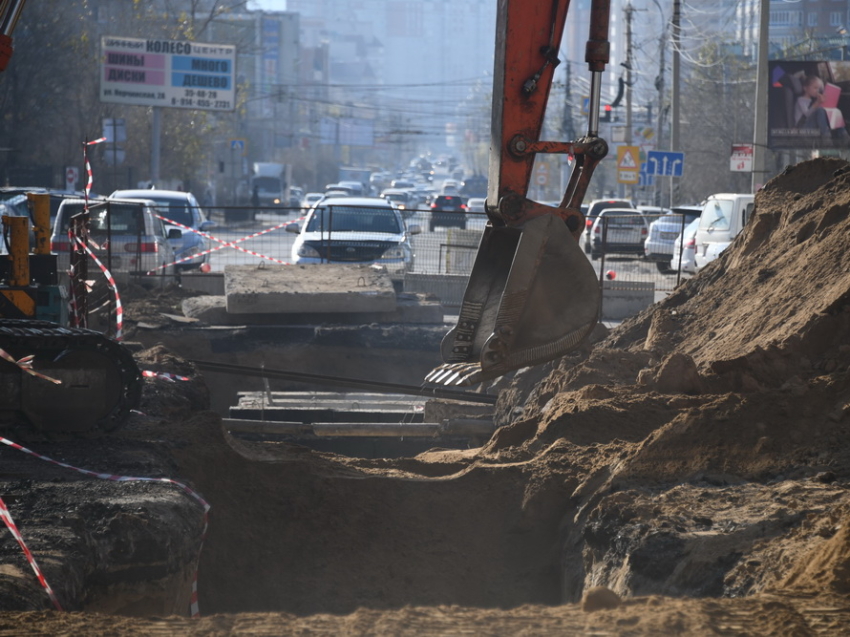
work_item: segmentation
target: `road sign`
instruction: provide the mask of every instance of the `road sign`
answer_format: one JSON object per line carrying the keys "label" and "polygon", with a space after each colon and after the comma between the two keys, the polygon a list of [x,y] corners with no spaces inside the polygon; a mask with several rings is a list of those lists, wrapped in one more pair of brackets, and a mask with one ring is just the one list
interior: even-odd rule
{"label": "road sign", "polygon": [[730,170],[737,172],[752,172],[753,157],[754,149],[753,144],[733,144],[730,161]]}
{"label": "road sign", "polygon": [[647,161],[647,173],[653,175],[681,177],[682,175],[684,160],[684,152],[658,151],[649,151]]}
{"label": "road sign", "polygon": [[245,139],[230,139],[230,148],[232,152],[236,152],[243,156],[245,155],[246,143]]}
{"label": "road sign", "polygon": [[536,171],[535,180],[537,185],[542,186],[546,186],[548,179],[548,167],[546,163],[541,162],[536,164]]}
{"label": "road sign", "polygon": [[640,149],[636,146],[617,146],[617,167],[618,183],[629,184],[639,184],[639,179],[640,163],[639,159]]}
{"label": "road sign", "polygon": [[78,167],[70,166],[65,169],[66,188],[64,188],[68,191],[73,191],[76,189],[76,185],[79,179],[79,172]]}
{"label": "road sign", "polygon": [[654,175],[647,174],[646,172],[639,172],[639,180],[637,185],[641,187],[650,187],[654,186]]}

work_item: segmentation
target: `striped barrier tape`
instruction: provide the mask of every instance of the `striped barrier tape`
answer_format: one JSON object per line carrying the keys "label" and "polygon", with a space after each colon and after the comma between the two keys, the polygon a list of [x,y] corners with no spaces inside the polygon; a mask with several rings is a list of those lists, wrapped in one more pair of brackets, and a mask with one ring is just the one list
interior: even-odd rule
{"label": "striped barrier tape", "polygon": [[101,137],[101,138],[91,141],[84,142],[83,147],[84,159],[87,176],[87,181],[84,192],[85,194],[85,208],[88,209],[88,198],[92,189],[93,183],[93,173],[90,162],[88,158],[88,146],[98,144],[107,141],[107,137]]}
{"label": "striped barrier tape", "polygon": [[27,560],[34,572],[39,582],[46,592],[56,610],[62,612],[63,609],[55,593],[48,583],[35,558],[25,542],[4,501],[0,497],[0,517],[12,534],[24,553]]}
{"label": "striped barrier tape", "polygon": [[275,262],[284,265],[292,265],[289,263],[276,258],[243,248],[237,244],[273,231],[283,228],[291,222],[285,222],[270,228],[262,230],[234,241],[227,241],[214,236],[199,230],[189,227],[158,214],[154,214],[154,216],[166,223],[194,233],[220,244],[219,246],[199,252],[164,265],[161,265],[154,269],[146,273],[149,275],[154,274],[157,270],[162,269],[175,265],[230,247],[250,255]]}
{"label": "striped barrier tape", "polygon": [[188,377],[169,373],[165,372],[159,372],[148,370],[142,370],[142,376],[148,378],[155,378],[167,380],[171,382],[180,381],[188,381],[192,380]]}
{"label": "striped barrier tape", "polygon": [[32,369],[32,362],[35,355],[29,355],[17,360],[0,347],[0,357],[16,365],[23,371],[37,378],[40,378],[55,384],[62,384],[62,380],[55,379],[40,373]]}
{"label": "striped barrier tape", "polygon": [[[209,513],[211,506],[196,492],[183,483],[170,478],[134,477],[122,476],[114,474],[96,472],[76,467],[53,459],[35,452],[12,441],[0,436],[0,443],[51,464],[77,472],[90,477],[116,482],[155,482],[168,484],[178,487],[201,505],[203,509],[203,527],[199,549],[199,557],[205,541],[209,524]],[[194,573],[190,607],[190,613],[193,618],[200,617],[197,590],[197,583],[198,573],[196,568]],[[54,601],[55,595],[40,571],[36,571],[39,581]],[[16,538],[20,537],[19,543],[30,561],[30,565],[34,565],[35,561],[18,532]],[[3,520],[8,526],[12,516],[3,516]],[[56,599],[54,603],[58,610],[61,610]],[[16,530],[12,530],[13,534],[16,534]]]}
{"label": "striped barrier tape", "polygon": [[104,275],[111,290],[115,298],[116,308],[116,327],[115,340],[120,341],[122,337],[123,323],[123,308],[115,279],[112,274],[85,243],[78,237],[72,237],[75,242],[85,250],[87,254],[91,257],[98,266]]}

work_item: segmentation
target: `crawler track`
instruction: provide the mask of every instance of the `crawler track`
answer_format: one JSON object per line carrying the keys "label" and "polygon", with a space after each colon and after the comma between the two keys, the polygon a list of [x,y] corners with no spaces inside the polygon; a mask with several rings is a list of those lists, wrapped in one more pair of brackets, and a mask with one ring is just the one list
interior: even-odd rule
{"label": "crawler track", "polygon": [[32,370],[62,382],[58,385],[26,373],[18,365],[0,359],[0,426],[28,424],[34,430],[45,434],[64,433],[91,435],[112,431],[123,424],[131,410],[138,407],[143,383],[141,374],[130,352],[120,344],[93,330],[65,327],[46,321],[12,319],[0,319],[0,347],[17,361],[32,355]]}

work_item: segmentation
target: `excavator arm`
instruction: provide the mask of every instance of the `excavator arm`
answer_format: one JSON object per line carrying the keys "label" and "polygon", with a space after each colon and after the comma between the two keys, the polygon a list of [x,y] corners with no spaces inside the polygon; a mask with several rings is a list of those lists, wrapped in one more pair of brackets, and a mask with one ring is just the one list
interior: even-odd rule
{"label": "excavator arm", "polygon": [[0,72],[5,70],[13,53],[12,38],[12,34],[25,4],[25,0],[0,0]]}
{"label": "excavator arm", "polygon": [[[570,0],[499,0],[497,22],[487,208],[488,221],[481,239],[456,326],[445,337],[440,348],[444,363],[425,376],[426,385],[471,385],[520,368],[539,364],[562,356],[580,345],[598,322],[601,294],[593,267],[577,244],[585,225],[580,206],[596,165],[607,155],[608,145],[598,135],[601,76],[609,59],[608,26],[611,0],[593,0],[586,58],[591,74],[590,116],[586,135],[571,142],[540,141],[540,134]],[[559,207],[546,206],[527,198],[536,153],[567,153],[575,158],[569,182]]]}

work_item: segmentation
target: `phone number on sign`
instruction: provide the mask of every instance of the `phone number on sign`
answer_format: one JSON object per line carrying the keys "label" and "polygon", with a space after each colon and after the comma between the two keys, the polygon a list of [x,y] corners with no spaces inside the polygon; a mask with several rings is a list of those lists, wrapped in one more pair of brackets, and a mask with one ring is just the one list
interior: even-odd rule
{"label": "phone number on sign", "polygon": [[186,89],[183,97],[171,97],[171,106],[191,107],[219,109],[231,109],[231,102],[228,100],[218,99],[218,92],[201,90]]}

